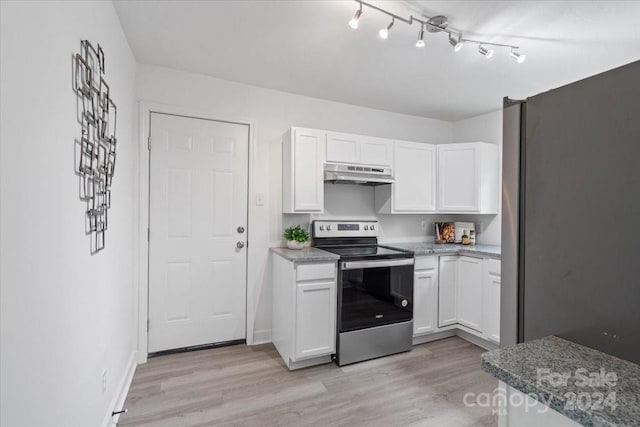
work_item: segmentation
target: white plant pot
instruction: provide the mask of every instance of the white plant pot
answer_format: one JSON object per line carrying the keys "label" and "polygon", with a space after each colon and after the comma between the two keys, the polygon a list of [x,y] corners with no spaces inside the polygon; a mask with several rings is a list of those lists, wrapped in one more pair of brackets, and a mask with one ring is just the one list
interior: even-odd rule
{"label": "white plant pot", "polygon": [[304,248],[305,244],[297,241],[291,240],[293,241],[287,241],[287,247],[290,249],[294,249],[299,250]]}

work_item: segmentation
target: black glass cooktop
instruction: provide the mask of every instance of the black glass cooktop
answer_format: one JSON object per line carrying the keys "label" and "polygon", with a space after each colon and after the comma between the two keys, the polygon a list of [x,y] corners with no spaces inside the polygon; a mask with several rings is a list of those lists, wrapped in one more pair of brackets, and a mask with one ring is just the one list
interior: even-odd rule
{"label": "black glass cooktop", "polygon": [[343,259],[349,258],[352,259],[373,259],[408,258],[413,256],[411,253],[388,248],[380,246],[339,246],[337,247],[320,247],[318,248],[339,255]]}

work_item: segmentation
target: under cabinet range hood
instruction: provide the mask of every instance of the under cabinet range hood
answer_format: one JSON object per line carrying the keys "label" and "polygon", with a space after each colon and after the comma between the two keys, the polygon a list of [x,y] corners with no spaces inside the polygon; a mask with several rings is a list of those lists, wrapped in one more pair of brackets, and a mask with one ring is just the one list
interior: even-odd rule
{"label": "under cabinet range hood", "polygon": [[324,181],[339,184],[354,184],[374,186],[394,183],[394,180],[391,168],[368,166],[359,166],[340,164],[325,164],[324,169]]}

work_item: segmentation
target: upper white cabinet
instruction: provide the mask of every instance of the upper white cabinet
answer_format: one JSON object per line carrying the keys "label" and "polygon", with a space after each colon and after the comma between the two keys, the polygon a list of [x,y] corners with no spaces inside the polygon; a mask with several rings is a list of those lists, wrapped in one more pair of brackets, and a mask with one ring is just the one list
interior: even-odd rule
{"label": "upper white cabinet", "polygon": [[326,161],[332,163],[342,163],[357,164],[388,167],[392,165],[392,145],[390,141],[382,139],[357,135],[328,132],[326,142]]}
{"label": "upper white cabinet", "polygon": [[321,213],[324,209],[324,173],[323,169],[326,140],[326,132],[318,130],[293,127],[284,137],[283,144],[283,192],[282,196],[283,202],[283,213]]}
{"label": "upper white cabinet", "polygon": [[366,137],[361,141],[360,158],[360,163],[365,165],[382,166],[386,166],[388,167],[393,165],[393,143],[384,139],[368,137]]}
{"label": "upper white cabinet", "polygon": [[441,256],[439,259],[439,275],[438,284],[439,288],[438,297],[438,326],[443,327],[457,323],[457,308],[458,264],[458,256]]}
{"label": "upper white cabinet", "polygon": [[436,256],[416,257],[415,263],[413,307],[414,319],[414,328],[413,332],[414,336],[435,332],[437,327],[438,299],[438,280]]}
{"label": "upper white cabinet", "polygon": [[500,343],[500,304],[501,282],[501,264],[500,260],[490,259],[485,260],[486,272],[484,279],[484,288],[483,292],[484,306],[484,323],[483,330],[485,338],[498,344]]}
{"label": "upper white cabinet", "polygon": [[437,146],[437,208],[439,212],[447,212],[451,213],[468,212],[487,214],[497,214],[499,197],[499,154],[497,145],[478,142],[471,143],[443,144]]}
{"label": "upper white cabinet", "polygon": [[376,186],[375,195],[376,210],[380,213],[405,213],[409,214],[422,213],[433,213],[436,209],[436,146],[431,144],[404,142],[395,142],[393,155],[394,161],[393,167],[395,180],[393,185]]}
{"label": "upper white cabinet", "polygon": [[482,331],[483,311],[483,259],[479,258],[464,256],[460,256],[458,263],[458,285],[457,289],[458,311],[458,323],[465,326],[480,332]]}

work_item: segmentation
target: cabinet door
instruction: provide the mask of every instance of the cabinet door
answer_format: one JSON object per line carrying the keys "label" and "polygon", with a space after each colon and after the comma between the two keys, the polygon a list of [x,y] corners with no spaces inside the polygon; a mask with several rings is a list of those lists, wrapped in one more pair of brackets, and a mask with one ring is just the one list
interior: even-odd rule
{"label": "cabinet door", "polygon": [[326,162],[353,163],[355,164],[360,162],[360,149],[361,137],[355,135],[332,133],[327,133],[326,154]]}
{"label": "cabinet door", "polygon": [[318,283],[297,283],[296,302],[295,343],[295,359],[298,360],[310,357],[334,354],[335,350],[337,301],[336,296],[336,285],[334,281]]}
{"label": "cabinet door", "polygon": [[438,295],[438,326],[441,327],[451,325],[457,323],[457,281],[458,267],[457,269],[458,260],[458,256],[441,256],[439,262]]}
{"label": "cabinet door", "polygon": [[483,267],[483,260],[478,258],[468,257],[460,257],[458,265],[458,323],[478,331],[482,331],[483,294],[482,289]]}
{"label": "cabinet door", "polygon": [[435,184],[436,156],[435,146],[430,144],[410,143],[396,143],[394,150],[394,170],[395,182],[392,189],[393,195],[393,212],[433,212],[436,208],[436,188]]}
{"label": "cabinet door", "polygon": [[500,344],[500,304],[501,282],[501,277],[490,272],[485,276],[484,297],[484,332],[486,339],[490,340],[496,343]]}
{"label": "cabinet door", "polygon": [[438,146],[437,164],[438,176],[438,210],[448,212],[471,212],[479,210],[479,155],[476,144],[471,143],[464,144],[446,144]]}
{"label": "cabinet door", "polygon": [[420,271],[415,273],[414,280],[414,304],[413,308],[414,312],[414,336],[426,333],[434,332],[437,326],[438,291],[437,284],[437,277],[435,269],[434,270]]}
{"label": "cabinet door", "polygon": [[324,203],[323,157],[323,153],[325,133],[319,131],[296,129],[294,133],[293,150],[293,190],[294,208],[295,212],[322,212]]}
{"label": "cabinet door", "polygon": [[364,138],[361,143],[360,148],[360,163],[365,165],[384,166],[388,167],[392,165],[392,160],[393,156],[392,149],[392,145],[389,141],[375,138]]}

